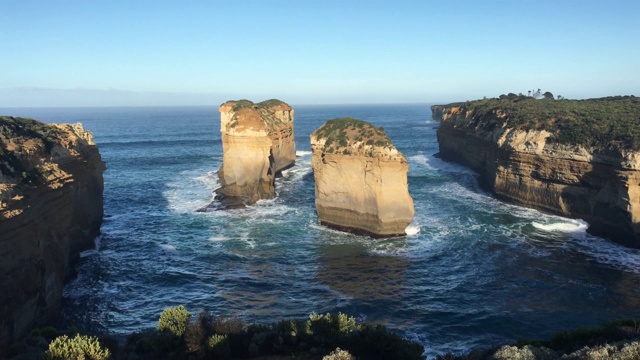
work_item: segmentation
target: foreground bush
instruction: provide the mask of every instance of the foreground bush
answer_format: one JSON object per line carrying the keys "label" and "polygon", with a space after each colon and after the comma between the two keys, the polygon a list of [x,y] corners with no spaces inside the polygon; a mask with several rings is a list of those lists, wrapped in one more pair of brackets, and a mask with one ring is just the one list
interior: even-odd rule
{"label": "foreground bush", "polygon": [[177,336],[182,336],[185,331],[187,322],[191,315],[182,305],[178,305],[180,306],[166,308],[162,313],[159,320],[158,324],[157,329],[161,331],[166,330]]}
{"label": "foreground bush", "polygon": [[322,360],[354,360],[354,357],[347,351],[343,350],[339,348],[335,348],[337,349],[331,353],[330,354],[323,357]]}
{"label": "foreground bush", "polygon": [[78,334],[73,338],[64,335],[57,338],[50,343],[49,348],[45,353],[44,358],[52,360],[104,360],[109,359],[110,355],[109,350],[105,348],[103,349],[97,338]]}
{"label": "foreground bush", "polygon": [[358,324],[354,318],[341,313],[311,314],[308,319],[301,320],[297,319],[284,320],[270,325],[246,324],[234,316],[227,318],[212,316],[206,310],[191,318],[187,310],[180,306],[167,309],[162,313],[157,331],[150,331],[129,336],[124,351],[127,359],[241,359],[274,356],[290,356],[306,358],[321,359],[324,355],[333,360],[352,359],[424,359],[422,345],[409,341],[379,325]]}

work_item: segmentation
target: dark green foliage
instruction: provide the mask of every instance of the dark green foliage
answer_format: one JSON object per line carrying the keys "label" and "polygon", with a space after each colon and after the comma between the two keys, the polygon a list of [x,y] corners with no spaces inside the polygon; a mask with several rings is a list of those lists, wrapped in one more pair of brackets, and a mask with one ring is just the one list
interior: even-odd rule
{"label": "dark green foliage", "polygon": [[178,336],[168,331],[153,331],[129,336],[125,350],[128,359],[233,359],[272,356],[283,356],[322,357],[339,347],[362,359],[423,359],[423,347],[390,332],[383,325],[371,326],[364,324],[357,324],[354,318],[341,313],[313,314],[306,320],[285,320],[268,326],[256,324],[247,325],[234,316],[229,318],[215,317],[204,311],[188,322],[183,336]]}
{"label": "dark green foliage", "polygon": [[[563,144],[571,144],[580,145],[602,149],[613,147],[640,150],[640,98],[632,96],[621,96],[582,100],[554,100],[547,98],[538,100],[525,96],[517,96],[510,94],[499,98],[486,99],[467,102],[463,105],[465,113],[470,110],[472,119],[466,126],[488,130],[503,126],[526,130],[545,130],[552,133],[551,141]],[[506,118],[499,118],[498,111],[506,114]]]}
{"label": "dark green foliage", "polygon": [[583,328],[568,332],[565,331],[556,333],[550,340],[543,341],[525,340],[519,340],[517,344],[519,348],[526,345],[543,346],[564,353],[570,353],[578,350],[586,346],[592,347],[624,340],[632,339],[640,337],[640,322],[633,319],[627,319],[606,323],[600,327],[592,328]]}
{"label": "dark green foliage", "polygon": [[283,105],[287,105],[283,101],[276,99],[270,99],[256,104],[249,100],[242,99],[233,102],[235,102],[233,109],[234,111],[238,111],[245,108],[264,109],[276,106]]}
{"label": "dark green foliage", "polygon": [[184,359],[187,351],[184,340],[170,332],[164,331],[149,330],[141,333],[136,333],[128,336],[123,353],[127,355],[126,359]]}

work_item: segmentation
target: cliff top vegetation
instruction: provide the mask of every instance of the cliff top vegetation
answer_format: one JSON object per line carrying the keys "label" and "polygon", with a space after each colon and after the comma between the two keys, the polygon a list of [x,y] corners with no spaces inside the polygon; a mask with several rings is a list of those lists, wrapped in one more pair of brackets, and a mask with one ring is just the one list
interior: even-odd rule
{"label": "cliff top vegetation", "polygon": [[552,94],[548,92],[540,99],[529,96],[510,94],[495,98],[470,101],[446,105],[446,107],[461,106],[460,112],[469,114],[474,126],[493,126],[497,125],[526,130],[546,130],[552,134],[550,140],[558,143],[578,145],[596,148],[616,148],[640,150],[640,98],[633,96],[616,96],[582,100],[554,99]]}
{"label": "cliff top vegetation", "polygon": [[30,162],[23,159],[28,155],[36,155],[42,152],[49,153],[54,145],[60,142],[60,137],[63,131],[59,128],[54,126],[45,124],[34,119],[5,116],[0,116],[0,174],[5,178],[18,179],[21,184],[33,184],[47,175],[43,172],[33,168]]}
{"label": "cliff top vegetation", "polygon": [[378,128],[367,122],[350,117],[329,120],[311,135],[317,139],[326,139],[324,145],[324,150],[328,153],[334,153],[348,155],[355,151],[362,153],[368,156],[373,156],[373,148],[378,147],[392,149],[396,150],[391,141],[386,134],[382,126]]}
{"label": "cliff top vegetation", "polygon": [[270,99],[256,104],[249,100],[244,99],[235,101],[231,99],[220,106],[220,112],[230,111],[234,112],[233,118],[227,125],[228,128],[235,128],[239,126],[243,126],[256,129],[265,128],[270,131],[289,123],[278,116],[276,116],[275,111],[280,110],[293,110],[288,104],[278,99]]}
{"label": "cliff top vegetation", "polygon": [[240,100],[232,100],[228,101],[221,105],[222,106],[229,104],[229,105],[233,105],[233,111],[238,111],[242,109],[252,108],[257,110],[260,109],[272,108],[273,107],[282,106],[291,107],[286,103],[277,99],[271,99],[256,103],[246,99],[242,99]]}

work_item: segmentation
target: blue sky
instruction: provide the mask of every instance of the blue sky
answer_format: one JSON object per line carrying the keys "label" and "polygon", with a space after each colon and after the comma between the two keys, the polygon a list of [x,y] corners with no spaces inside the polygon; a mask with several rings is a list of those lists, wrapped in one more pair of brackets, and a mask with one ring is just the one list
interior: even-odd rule
{"label": "blue sky", "polygon": [[540,88],[572,99],[624,94],[640,95],[640,1],[541,0],[485,1],[267,1],[130,1],[0,0],[0,106],[217,105],[229,99],[246,98],[258,101],[276,97],[292,104],[378,103],[429,103],[473,99]]}

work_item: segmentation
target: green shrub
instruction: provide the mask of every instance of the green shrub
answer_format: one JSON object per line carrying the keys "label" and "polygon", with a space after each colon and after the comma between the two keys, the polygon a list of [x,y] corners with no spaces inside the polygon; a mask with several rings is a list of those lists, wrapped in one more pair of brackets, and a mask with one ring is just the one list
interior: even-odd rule
{"label": "green shrub", "polygon": [[183,305],[178,305],[180,306],[166,308],[162,313],[159,320],[157,328],[160,332],[166,330],[172,333],[177,336],[182,336],[185,331],[187,322],[191,315],[184,307]]}
{"label": "green shrub", "polygon": [[207,343],[207,349],[210,354],[215,358],[226,359],[231,356],[231,350],[229,342],[227,335],[214,334],[208,338]]}
{"label": "green shrub", "polygon": [[354,358],[348,351],[344,350],[343,350],[338,347],[332,352],[330,354],[323,357],[322,360],[354,360]]}
{"label": "green shrub", "polygon": [[81,335],[77,335],[73,338],[64,335],[57,338],[50,343],[49,348],[45,353],[45,359],[58,360],[108,360],[111,354],[108,349],[102,347],[97,338]]}
{"label": "green shrub", "polygon": [[355,319],[354,317],[350,317],[342,313],[328,313],[324,315],[312,313],[309,317],[309,319],[306,324],[307,334],[313,335],[315,341],[321,344],[326,344],[331,345],[337,342],[341,338],[357,330]]}

